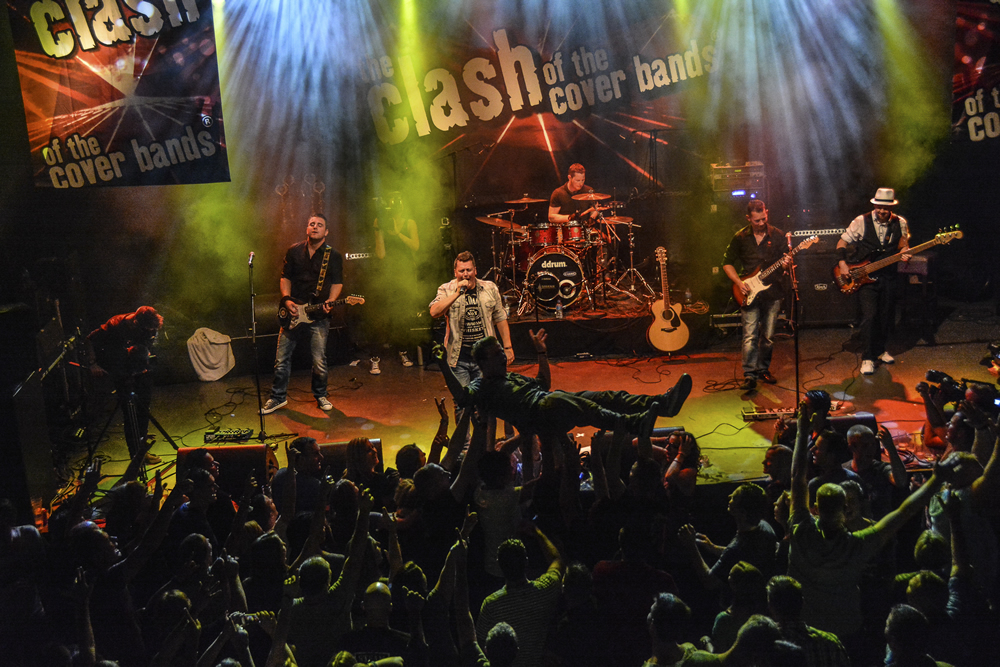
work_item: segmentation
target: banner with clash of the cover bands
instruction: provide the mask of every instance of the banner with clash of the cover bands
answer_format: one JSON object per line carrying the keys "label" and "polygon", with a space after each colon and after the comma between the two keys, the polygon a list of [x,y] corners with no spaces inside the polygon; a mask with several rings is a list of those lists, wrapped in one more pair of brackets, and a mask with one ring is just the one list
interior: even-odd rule
{"label": "banner with clash of the cover bands", "polygon": [[955,58],[953,84],[952,136],[956,141],[993,142],[1000,140],[1000,37],[1000,0],[968,0],[957,2]]}
{"label": "banner with clash of the cover bands", "polygon": [[73,0],[8,0],[8,8],[23,101],[36,186],[69,189],[100,187],[221,182],[230,180],[222,113],[211,0],[106,0],[97,4]]}

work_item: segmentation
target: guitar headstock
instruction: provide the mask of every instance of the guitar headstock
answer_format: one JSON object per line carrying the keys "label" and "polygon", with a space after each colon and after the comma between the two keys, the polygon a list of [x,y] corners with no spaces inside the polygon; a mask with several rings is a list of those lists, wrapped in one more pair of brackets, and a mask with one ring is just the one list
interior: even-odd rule
{"label": "guitar headstock", "polygon": [[802,241],[799,245],[800,249],[804,250],[810,247],[819,241],[819,235],[814,235]]}
{"label": "guitar headstock", "polygon": [[941,230],[935,237],[935,241],[942,244],[949,243],[953,240],[963,238],[963,233],[956,225],[948,230]]}
{"label": "guitar headstock", "polygon": [[661,246],[656,248],[655,253],[655,258],[658,263],[662,263],[666,262],[667,257],[667,253],[664,247]]}
{"label": "guitar headstock", "polygon": [[344,298],[347,305],[363,305],[365,302],[365,297],[358,295],[350,295]]}

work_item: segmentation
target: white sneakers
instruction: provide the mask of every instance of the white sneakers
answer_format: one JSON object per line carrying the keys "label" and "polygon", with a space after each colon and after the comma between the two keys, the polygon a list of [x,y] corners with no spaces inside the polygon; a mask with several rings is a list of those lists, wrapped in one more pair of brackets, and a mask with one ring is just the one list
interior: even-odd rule
{"label": "white sneakers", "polygon": [[864,375],[870,375],[874,374],[875,370],[875,366],[873,360],[863,360],[861,364],[861,373]]}
{"label": "white sneakers", "polygon": [[404,367],[411,367],[414,365],[408,356],[406,351],[399,351],[399,355],[401,362]]}
{"label": "white sneakers", "polygon": [[879,361],[886,364],[893,364],[895,360],[888,352],[883,352],[878,358]]}
{"label": "white sneakers", "polygon": [[325,397],[318,397],[317,400],[318,407],[323,411],[332,411],[333,407],[332,403]]}
{"label": "white sneakers", "polygon": [[286,400],[279,401],[273,398],[269,398],[267,402],[264,405],[260,412],[263,416],[272,413],[288,404]]}
{"label": "white sneakers", "polygon": [[379,365],[380,359],[379,357],[371,357],[371,365],[370,374],[375,375],[379,375],[381,372]]}

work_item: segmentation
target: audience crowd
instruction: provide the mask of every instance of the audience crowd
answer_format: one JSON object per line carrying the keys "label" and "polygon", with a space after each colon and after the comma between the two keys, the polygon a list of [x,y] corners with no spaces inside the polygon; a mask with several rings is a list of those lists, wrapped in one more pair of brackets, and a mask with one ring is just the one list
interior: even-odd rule
{"label": "audience crowd", "polygon": [[[763,480],[732,487],[727,500],[710,486],[695,486],[700,456],[697,439],[679,428],[657,438],[647,426],[664,408],[657,403],[640,419],[620,414],[616,426],[583,443],[543,428],[499,438],[487,391],[450,432],[445,400],[439,401],[440,429],[428,447],[404,446],[391,469],[372,442],[361,437],[348,444],[346,470],[330,470],[315,439],[300,437],[284,447],[288,463],[269,482],[248,477],[242,490],[217,487],[220,465],[206,449],[187,456],[169,492],[159,473],[147,488],[131,470],[108,491],[99,492],[100,464],[89,467],[73,495],[54,511],[43,535],[32,525],[18,525],[10,502],[0,501],[0,665],[190,666],[365,665],[638,667],[644,665],[954,665],[958,667],[993,664],[998,646],[997,518],[1000,513],[1000,449],[993,386],[970,386],[964,399],[945,404],[922,384],[939,461],[922,469],[906,469],[888,431],[855,424],[843,434],[831,428],[829,395],[809,391],[794,420],[779,424],[773,446],[762,452]],[[495,338],[477,344],[477,360],[490,358]],[[662,394],[674,414],[685,398]],[[544,355],[544,337],[533,337]]]}

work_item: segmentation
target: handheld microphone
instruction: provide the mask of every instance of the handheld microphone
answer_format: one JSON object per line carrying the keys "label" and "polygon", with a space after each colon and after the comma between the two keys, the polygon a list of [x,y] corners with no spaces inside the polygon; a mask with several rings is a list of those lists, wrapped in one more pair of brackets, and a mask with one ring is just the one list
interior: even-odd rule
{"label": "handheld microphone", "polygon": [[255,255],[255,254],[252,250],[249,254],[249,256],[248,265],[252,267]]}

